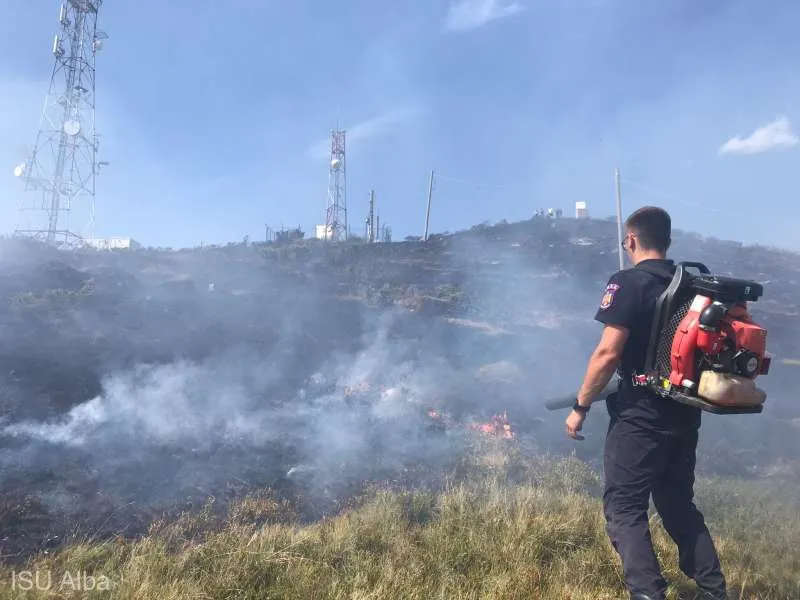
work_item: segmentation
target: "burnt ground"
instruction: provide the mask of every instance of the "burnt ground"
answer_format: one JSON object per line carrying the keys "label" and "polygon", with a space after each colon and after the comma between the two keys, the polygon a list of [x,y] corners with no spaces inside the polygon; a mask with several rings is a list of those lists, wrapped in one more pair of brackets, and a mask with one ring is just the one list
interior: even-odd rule
{"label": "burnt ground", "polygon": [[[5,561],[17,561],[42,548],[56,547],[74,535],[142,535],[156,517],[202,506],[212,497],[219,511],[231,500],[265,487],[295,503],[303,519],[314,519],[338,510],[368,482],[432,486],[458,467],[475,434],[465,427],[506,409],[518,438],[511,442],[530,452],[576,452],[596,462],[602,442],[603,414],[587,422],[587,441],[576,448],[562,435],[563,414],[543,411],[542,401],[577,386],[599,329],[590,321],[607,277],[616,269],[616,230],[609,222],[540,219],[433,237],[429,242],[325,246],[312,240],[288,245],[235,245],[178,251],[60,252],[17,241],[0,243],[0,550]],[[800,358],[800,261],[795,254],[675,233],[674,257],[703,260],[715,271],[766,282],[766,298],[753,306],[753,315],[769,329],[769,346],[777,360],[763,384],[769,395],[768,411],[756,417],[706,418],[699,468],[706,474],[800,480],[799,408],[793,402],[800,368],[782,360]],[[428,405],[447,412],[456,425],[444,428],[425,415]]]}

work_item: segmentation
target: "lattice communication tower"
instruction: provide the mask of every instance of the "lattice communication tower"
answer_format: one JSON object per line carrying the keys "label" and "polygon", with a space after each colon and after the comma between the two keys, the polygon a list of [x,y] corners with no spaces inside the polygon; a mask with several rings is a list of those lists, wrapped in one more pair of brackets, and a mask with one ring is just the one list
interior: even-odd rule
{"label": "lattice communication tower", "polygon": [[325,228],[327,239],[336,241],[348,238],[346,190],[346,131],[337,129],[331,132],[331,146],[329,178]]}
{"label": "lattice communication tower", "polygon": [[61,4],[59,19],[60,31],[56,34],[52,49],[55,61],[35,145],[29,159],[15,169],[15,175],[24,179],[26,193],[20,205],[20,222],[14,235],[33,237],[54,245],[74,246],[82,243],[82,236],[70,229],[69,217],[77,201],[88,199],[87,237],[93,237],[95,203],[95,180],[98,168],[106,163],[97,163],[98,137],[95,130],[95,59],[108,36],[97,28],[98,15],[104,0],[67,0]]}

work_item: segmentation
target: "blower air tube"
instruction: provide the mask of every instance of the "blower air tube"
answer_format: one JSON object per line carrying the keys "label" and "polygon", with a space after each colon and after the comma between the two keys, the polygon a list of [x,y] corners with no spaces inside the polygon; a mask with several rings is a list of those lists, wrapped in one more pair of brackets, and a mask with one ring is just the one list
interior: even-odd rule
{"label": "blower air tube", "polygon": [[[556,410],[570,408],[574,405],[576,399],[577,393],[569,396],[560,396],[556,398],[553,398],[545,402],[545,406],[547,410]],[[611,381],[606,386],[599,394],[595,402],[599,400],[605,400],[606,396],[616,391],[618,386],[618,379],[614,376]]]}

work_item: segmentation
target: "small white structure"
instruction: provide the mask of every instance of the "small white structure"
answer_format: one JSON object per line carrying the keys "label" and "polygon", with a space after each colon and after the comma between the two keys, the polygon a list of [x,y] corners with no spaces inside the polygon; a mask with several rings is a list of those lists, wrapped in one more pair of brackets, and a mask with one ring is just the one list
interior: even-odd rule
{"label": "small white structure", "polygon": [[322,240],[327,240],[332,238],[333,234],[332,228],[328,227],[324,224],[320,225],[315,225],[315,238]]}
{"label": "small white structure", "polygon": [[84,242],[87,246],[100,250],[116,250],[123,249],[132,250],[142,248],[141,244],[131,238],[93,238],[91,239],[85,239]]}
{"label": "small white structure", "polygon": [[577,219],[588,218],[589,215],[586,202],[579,202],[581,201],[575,203],[575,216]]}

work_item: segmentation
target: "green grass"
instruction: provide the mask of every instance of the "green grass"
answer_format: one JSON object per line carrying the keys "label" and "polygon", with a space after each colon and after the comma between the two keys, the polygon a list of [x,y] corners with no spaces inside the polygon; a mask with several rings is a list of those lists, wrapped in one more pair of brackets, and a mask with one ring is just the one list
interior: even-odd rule
{"label": "green grass", "polygon": [[[525,459],[489,442],[465,464],[467,473],[438,492],[371,490],[340,515],[308,525],[297,524],[291,506],[273,501],[267,491],[236,504],[222,519],[210,508],[170,523],[156,522],[144,539],[76,543],[54,555],[38,557],[24,568],[51,573],[53,586],[48,593],[11,590],[12,568],[0,568],[0,598],[238,599],[489,599],[626,599],[619,562],[606,537],[600,502],[596,495],[600,481],[587,465],[573,458]],[[796,500],[771,495],[767,489],[737,481],[699,481],[698,502],[716,539],[733,598],[771,600],[800,598],[800,517]],[[693,598],[694,587],[677,569],[676,552],[654,515],[651,521],[657,550],[670,585],[670,598]],[[63,590],[54,594],[64,572],[104,575],[112,582],[112,591]],[[17,579],[23,567],[14,567]]]}

